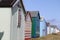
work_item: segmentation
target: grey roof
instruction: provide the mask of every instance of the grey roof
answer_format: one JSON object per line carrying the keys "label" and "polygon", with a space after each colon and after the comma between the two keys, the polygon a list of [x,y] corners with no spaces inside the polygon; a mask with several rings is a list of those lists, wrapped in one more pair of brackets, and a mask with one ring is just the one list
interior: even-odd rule
{"label": "grey roof", "polygon": [[[29,12],[31,15],[31,17],[37,17],[39,13],[39,11],[26,11]],[[40,18],[40,15],[39,16]]]}
{"label": "grey roof", "polygon": [[60,29],[56,26],[58,25],[50,25],[50,27],[58,29],[60,32]]}
{"label": "grey roof", "polygon": [[50,27],[56,28],[58,26],[54,25],[50,25]]}

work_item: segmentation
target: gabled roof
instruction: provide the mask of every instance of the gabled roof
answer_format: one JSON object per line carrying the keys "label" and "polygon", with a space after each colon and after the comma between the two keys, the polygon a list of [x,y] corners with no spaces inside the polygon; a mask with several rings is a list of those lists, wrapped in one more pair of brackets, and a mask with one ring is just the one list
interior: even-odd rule
{"label": "gabled roof", "polygon": [[55,25],[50,25],[50,27],[54,28],[58,27]]}
{"label": "gabled roof", "polygon": [[39,11],[28,11],[31,15],[31,17],[37,17],[38,16],[40,20],[40,16]]}
{"label": "gabled roof", "polygon": [[20,0],[20,6],[22,9],[24,13],[25,16],[26,13],[24,6],[23,1],[23,0]]}
{"label": "gabled roof", "polygon": [[[12,7],[14,5],[16,1],[19,1],[17,0],[0,0],[0,7]],[[22,0],[18,0],[20,1],[18,5],[20,7],[21,7],[24,13],[25,14],[26,14],[25,7],[24,9],[23,1]]]}
{"label": "gabled roof", "polygon": [[17,1],[15,0],[0,0],[0,7],[12,7],[12,5]]}
{"label": "gabled roof", "polygon": [[30,12],[27,11],[25,15],[25,21],[28,14],[29,16],[32,21]]}

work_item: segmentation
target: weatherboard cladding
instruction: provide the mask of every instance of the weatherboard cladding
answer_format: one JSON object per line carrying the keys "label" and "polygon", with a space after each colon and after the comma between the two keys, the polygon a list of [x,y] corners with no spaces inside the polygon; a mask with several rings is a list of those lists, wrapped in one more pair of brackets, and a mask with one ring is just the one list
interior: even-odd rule
{"label": "weatherboard cladding", "polygon": [[[10,40],[10,36],[9,35],[11,35],[11,40],[16,40],[16,39],[24,40],[24,27],[25,27],[25,20],[24,20],[25,18],[23,13],[24,13],[24,10],[22,9],[23,7],[21,8],[22,10],[21,10],[21,17],[22,19],[21,20],[22,22],[21,22],[21,26],[20,29],[18,28],[18,30],[17,30],[17,23],[16,22],[17,22],[17,19],[16,19],[17,18],[17,15],[16,15],[17,14],[17,11],[18,9],[16,9],[17,7],[12,7],[15,8],[16,12],[11,12],[11,9],[10,8],[5,9],[5,8],[2,8],[3,9],[3,12],[1,14],[5,13],[5,10],[7,15],[4,15],[3,19],[6,16],[6,18],[8,17],[8,19],[7,19],[6,21],[4,20],[3,21],[5,21],[5,22],[2,23],[4,24],[5,26],[4,25],[2,29],[4,29],[4,36],[3,36],[4,38],[2,38],[2,40]],[[11,20],[13,22],[13,24],[12,23],[10,23],[10,20],[11,19],[10,16],[12,15],[13,20]],[[4,6],[4,7],[8,7],[8,6],[5,6],[4,5],[2,6],[0,5],[0,7],[3,7]],[[6,31],[6,35],[5,35],[5,31]],[[14,15],[11,14],[14,13]],[[10,29],[13,29],[10,31]],[[14,19],[16,19],[15,21]],[[7,28],[6,30],[5,28]],[[9,15],[7,16],[7,15]],[[7,21],[7,20],[9,20]],[[10,24],[12,24],[10,25]],[[11,26],[11,28],[10,27]],[[15,31],[13,32],[13,31]],[[7,35],[7,34],[9,34]],[[19,36],[19,35],[21,35]],[[11,0],[10,0],[11,1]],[[6,5],[7,5],[7,4]],[[9,6],[10,7],[10,6]],[[14,10],[14,9],[13,9]],[[5,24],[4,23],[5,23]],[[7,23],[7,24],[6,23]],[[6,25],[5,25],[6,24]],[[15,24],[16,24],[16,25]],[[6,27],[5,27],[6,26]],[[5,27],[5,28],[4,28]],[[6,31],[7,30],[7,31]],[[17,34],[16,34],[17,33]],[[18,35],[17,35],[18,34]],[[13,37],[14,36],[14,37]],[[18,37],[17,37],[18,36]]]}
{"label": "weatherboard cladding", "polygon": [[32,32],[31,36],[34,38],[37,37],[37,30],[40,28],[38,28],[40,24],[39,23],[38,21],[41,21],[39,20],[40,18],[39,11],[27,11],[30,13],[32,22]]}
{"label": "weatherboard cladding", "polygon": [[31,38],[31,26],[32,28],[31,23],[32,23],[31,20],[31,16],[29,12],[27,12],[25,16],[25,24],[26,22],[25,29],[25,40],[27,38]]}
{"label": "weatherboard cladding", "polygon": [[48,24],[47,24],[45,19],[43,18],[45,17],[40,17],[40,37],[46,36],[47,34],[47,28]]}

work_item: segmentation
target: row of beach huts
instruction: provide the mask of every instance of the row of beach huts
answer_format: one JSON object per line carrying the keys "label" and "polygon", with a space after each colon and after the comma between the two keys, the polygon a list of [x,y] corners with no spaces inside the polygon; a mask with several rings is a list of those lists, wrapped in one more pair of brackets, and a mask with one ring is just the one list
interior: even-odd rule
{"label": "row of beach huts", "polygon": [[51,24],[51,23],[46,21],[43,17],[39,17],[41,18],[40,21],[40,32],[41,36],[40,34],[41,37],[45,36],[49,34],[57,33],[60,32],[60,30],[57,25]]}
{"label": "row of beach huts", "polygon": [[[0,3],[0,40],[26,40],[31,38],[32,37],[36,38],[37,35],[39,31],[39,28],[38,28],[40,24],[39,25],[40,21],[40,16],[38,11],[26,11],[24,7],[23,2],[22,0],[2,0]],[[37,33],[35,32],[38,31]],[[6,4],[7,4],[7,5],[6,6]],[[38,24],[38,22],[39,22],[39,23]],[[39,35],[38,34],[38,36],[39,36]]]}
{"label": "row of beach huts", "polygon": [[[7,0],[5,1],[4,0],[0,3],[1,5],[0,5],[0,40],[29,40],[30,38],[38,38],[38,37],[42,37],[48,35],[49,34],[60,32],[60,30],[57,27],[56,25],[51,25],[49,22],[46,21],[43,17],[40,17],[40,14],[39,11],[27,11],[25,10],[22,0],[16,0],[15,2],[14,0],[11,0],[7,2]],[[10,4],[9,2],[11,2]],[[3,2],[4,2],[4,3]],[[9,3],[9,4],[8,4]],[[7,5],[6,5],[7,4]]]}

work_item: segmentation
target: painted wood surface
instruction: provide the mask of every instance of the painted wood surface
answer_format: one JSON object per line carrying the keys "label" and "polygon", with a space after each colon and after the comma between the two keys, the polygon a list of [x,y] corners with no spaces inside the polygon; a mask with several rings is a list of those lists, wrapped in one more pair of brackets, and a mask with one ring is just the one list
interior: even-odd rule
{"label": "painted wood surface", "polygon": [[40,21],[40,37],[46,36],[47,34],[47,29],[46,22],[44,18],[41,18]]}
{"label": "painted wood surface", "polygon": [[36,18],[32,18],[32,38],[35,38],[36,36],[36,20],[35,22]]}
{"label": "painted wood surface", "polygon": [[11,19],[11,8],[0,8],[0,32],[4,32],[4,33],[1,40],[10,40],[10,29],[11,25],[10,27]]}
{"label": "painted wood surface", "polygon": [[25,27],[25,39],[31,38],[31,28],[32,26],[31,17],[29,13],[26,14],[26,18],[25,21],[26,19],[25,24],[26,24]]}

